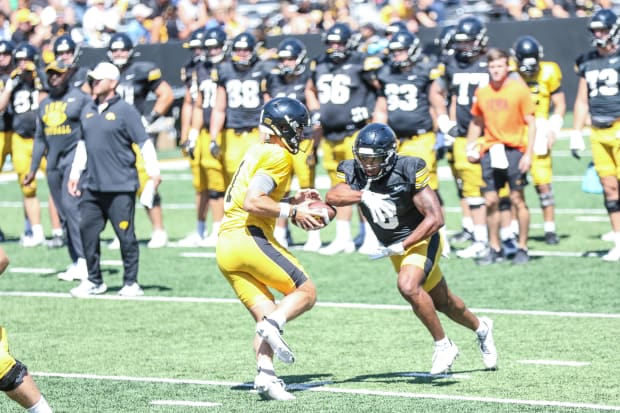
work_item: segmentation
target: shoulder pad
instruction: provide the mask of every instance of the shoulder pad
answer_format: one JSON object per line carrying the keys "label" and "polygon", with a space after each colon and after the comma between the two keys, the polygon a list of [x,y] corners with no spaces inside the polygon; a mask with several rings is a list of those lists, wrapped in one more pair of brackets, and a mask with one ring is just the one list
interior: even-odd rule
{"label": "shoulder pad", "polygon": [[364,59],[363,66],[363,71],[369,71],[378,70],[383,64],[382,60],[379,57],[375,56],[369,56]]}

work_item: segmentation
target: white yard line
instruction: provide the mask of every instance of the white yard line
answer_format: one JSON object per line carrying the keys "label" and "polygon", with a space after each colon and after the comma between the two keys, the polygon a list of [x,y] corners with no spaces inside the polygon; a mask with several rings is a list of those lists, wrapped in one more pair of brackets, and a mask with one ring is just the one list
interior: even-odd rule
{"label": "white yard line", "polygon": [[544,365],[557,366],[577,367],[581,367],[591,365],[591,362],[568,361],[552,360],[520,360],[517,362],[524,364]]}
{"label": "white yard line", "polygon": [[[610,313],[562,312],[531,310],[494,309],[476,308],[471,308],[473,312],[479,313],[526,316],[544,316],[574,318],[589,318],[620,319],[620,314]],[[134,298],[122,297],[115,295],[97,295],[86,299],[113,300],[121,300],[125,301],[129,300],[159,302],[194,303],[240,304],[239,299],[231,298],[181,297],[149,296],[135,297]],[[342,308],[372,310],[386,310],[411,311],[410,306],[406,305],[374,304],[351,303],[317,302],[315,306],[326,308]],[[35,292],[0,291],[0,296],[13,297],[31,297],[75,299],[67,293]]]}
{"label": "white yard line", "polygon": [[[473,396],[417,393],[346,388],[326,387],[331,382],[298,384],[290,387],[312,391],[341,394],[362,395],[398,398],[424,399],[477,402],[496,404],[505,404],[535,406],[546,406],[609,411],[620,411],[620,406],[615,406],[587,403],[577,403],[561,401],[542,400],[513,399]],[[73,374],[42,372],[33,372],[32,375],[40,377],[48,377],[74,379],[119,381],[176,384],[203,385],[230,387],[251,387],[251,383],[245,383],[207,380],[191,380],[145,377],[115,376],[84,374]]]}
{"label": "white yard line", "polygon": [[42,274],[51,274],[59,272],[59,270],[50,268],[38,268],[18,267],[12,267],[8,269],[8,272],[13,273],[21,273]]}
{"label": "white yard line", "polygon": [[188,401],[172,400],[152,400],[151,403],[153,405],[179,406],[198,407],[218,407],[222,405],[221,403],[207,402]]}

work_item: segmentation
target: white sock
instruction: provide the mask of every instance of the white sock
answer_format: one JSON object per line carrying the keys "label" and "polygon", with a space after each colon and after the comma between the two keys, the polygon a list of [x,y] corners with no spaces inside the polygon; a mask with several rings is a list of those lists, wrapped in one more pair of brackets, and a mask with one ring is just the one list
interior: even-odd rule
{"label": "white sock", "polygon": [[259,371],[263,371],[267,370],[268,371],[272,371],[275,373],[273,362],[270,358],[264,355],[260,355],[257,361],[257,370]]}
{"label": "white sock", "polygon": [[436,341],[435,342],[435,346],[439,348],[446,348],[451,346],[451,343],[447,336],[446,335],[443,339]]}
{"label": "white sock", "polygon": [[545,221],[543,225],[545,234],[546,233],[549,232],[555,233],[556,231],[556,227],[554,222],[552,221],[549,222]]}
{"label": "white sock", "polygon": [[202,238],[204,238],[208,235],[206,231],[206,225],[204,220],[198,220],[197,223],[197,231],[198,235]]}
{"label": "white sock", "polygon": [[312,231],[308,231],[308,237],[307,242],[321,242],[320,237],[320,230],[310,230]]}
{"label": "white sock", "polygon": [[378,240],[369,223],[365,221],[364,225],[365,227],[365,231],[364,244],[369,244],[367,243],[378,245]]}
{"label": "white sock", "polygon": [[27,409],[28,413],[52,413],[52,410],[43,396],[42,394],[41,397],[39,401],[33,406]]}
{"label": "white sock", "polygon": [[620,250],[620,232],[615,232],[614,235],[615,248],[619,248]]}
{"label": "white sock", "polygon": [[61,237],[65,234],[64,233],[62,229],[63,228],[56,228],[52,229],[52,236],[57,236]]}
{"label": "white sock", "polygon": [[277,310],[267,316],[267,319],[268,318],[276,322],[279,327],[280,330],[283,330],[284,326],[286,323],[286,316],[281,311]]}
{"label": "white sock", "polygon": [[484,336],[486,335],[488,331],[488,325],[482,322],[479,322],[479,326],[475,331],[475,333],[479,336]]}
{"label": "white sock", "polygon": [[462,228],[470,232],[473,232],[474,228],[474,226],[473,219],[470,217],[462,217]]}
{"label": "white sock", "polygon": [[510,226],[510,227],[515,235],[518,235],[519,233],[519,224],[517,220],[512,220]]}
{"label": "white sock", "polygon": [[504,227],[500,228],[500,237],[502,241],[505,241],[514,238],[514,234],[511,227]]}
{"label": "white sock", "polygon": [[215,221],[212,223],[212,227],[211,234],[215,236],[217,236],[218,235],[221,223],[221,221]]}
{"label": "white sock", "polygon": [[336,239],[342,241],[350,241],[351,239],[351,225],[350,221],[346,220],[336,220]]}
{"label": "white sock", "polygon": [[33,225],[32,228],[33,237],[37,238],[44,237],[42,225],[38,224],[37,225]]}
{"label": "white sock", "polygon": [[485,244],[488,243],[488,231],[486,225],[475,225],[473,231],[474,240],[477,242],[481,242]]}
{"label": "white sock", "polygon": [[284,227],[276,226],[274,229],[274,236],[278,241],[285,240],[286,238],[286,228]]}

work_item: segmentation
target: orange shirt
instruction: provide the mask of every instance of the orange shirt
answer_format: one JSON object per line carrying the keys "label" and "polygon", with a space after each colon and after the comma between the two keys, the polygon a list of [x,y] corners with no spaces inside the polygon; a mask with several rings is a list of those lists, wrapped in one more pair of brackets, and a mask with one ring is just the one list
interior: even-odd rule
{"label": "orange shirt", "polygon": [[471,109],[472,115],[483,117],[484,121],[484,134],[482,146],[482,153],[486,152],[492,144],[502,143],[509,147],[514,147],[525,153],[527,146],[527,124],[525,120],[526,114],[534,115],[535,106],[531,98],[531,93],[528,87],[519,81],[512,79],[507,79],[499,90],[493,89],[490,84],[478,88],[475,93],[475,99]]}

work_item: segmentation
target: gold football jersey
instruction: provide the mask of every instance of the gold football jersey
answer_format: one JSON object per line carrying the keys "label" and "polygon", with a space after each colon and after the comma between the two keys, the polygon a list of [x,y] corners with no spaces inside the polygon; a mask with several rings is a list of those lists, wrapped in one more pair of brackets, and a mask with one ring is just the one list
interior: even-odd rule
{"label": "gold football jersey", "polygon": [[560,68],[557,63],[548,61],[541,61],[539,71],[531,77],[523,77],[532,92],[532,97],[536,108],[535,117],[547,119],[551,108],[551,95],[561,87],[562,75]]}

